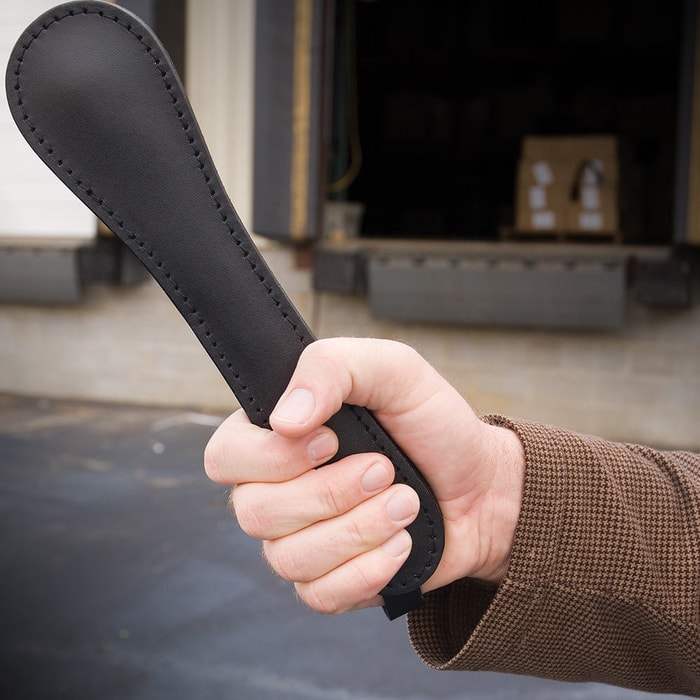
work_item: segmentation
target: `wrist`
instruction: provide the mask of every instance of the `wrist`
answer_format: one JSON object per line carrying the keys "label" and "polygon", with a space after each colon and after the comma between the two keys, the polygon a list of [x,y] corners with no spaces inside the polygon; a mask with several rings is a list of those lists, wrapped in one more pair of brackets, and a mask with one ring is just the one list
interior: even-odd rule
{"label": "wrist", "polygon": [[489,553],[482,578],[493,583],[500,583],[506,575],[510,561],[510,557],[521,508],[525,471],[525,455],[523,446],[517,434],[511,429],[496,425],[484,424],[489,433],[486,444],[491,445],[486,459],[491,460],[491,472],[493,476],[490,497],[492,512],[492,521]]}

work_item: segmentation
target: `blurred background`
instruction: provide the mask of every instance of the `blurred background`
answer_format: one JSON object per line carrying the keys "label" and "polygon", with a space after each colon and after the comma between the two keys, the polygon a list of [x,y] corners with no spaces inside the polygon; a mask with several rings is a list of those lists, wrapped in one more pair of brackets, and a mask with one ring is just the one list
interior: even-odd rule
{"label": "blurred background", "polygon": [[[494,2],[402,0],[125,0],[120,3],[154,27],[177,67],[233,204],[282,284],[318,336],[367,335],[399,339],[414,345],[483,413],[504,413],[620,440],[700,450],[700,310],[698,306],[700,226],[700,17],[696,0]],[[40,473],[48,493],[88,472],[102,498],[113,469],[141,469],[133,460],[167,458],[171,475],[200,469],[201,450],[218,419],[236,407],[234,398],[185,323],[127,250],[57,181],[23,141],[2,101],[0,118],[0,467],[4,471],[3,519],[30,538],[6,543],[3,568],[53,575],[39,566],[41,548],[29,560],[13,558],[30,547],[71,547],[43,519],[34,498]],[[5,57],[26,25],[54,2],[26,0],[0,4],[0,48]],[[280,697],[395,697],[402,685],[371,691],[348,677],[324,688],[267,689]],[[111,405],[127,436],[146,453],[87,458],[81,448],[120,444],[104,437]],[[179,416],[186,447],[159,453],[149,425]],[[495,680],[473,689],[497,697],[546,697],[545,688]],[[290,602],[293,634],[329,629]],[[332,623],[339,637],[366,646],[364,623]],[[441,681],[433,673],[414,694],[444,682],[442,697],[458,696],[465,681]],[[31,617],[36,597],[14,606],[7,595],[19,630]],[[147,412],[139,427],[125,419],[122,406]],[[224,518],[225,500],[214,488],[215,524]],[[618,697],[616,690],[595,688],[575,697]],[[28,589],[23,575],[5,581],[15,595]],[[71,448],[59,445],[63,425],[75,426]],[[245,591],[261,585],[252,573],[240,574]],[[240,667],[235,682],[257,697]],[[229,683],[225,665],[215,665],[216,682]],[[406,636],[380,629],[393,646]],[[173,493],[193,487],[177,477]],[[58,498],[60,513],[77,507]],[[406,677],[427,672],[416,662]],[[21,652],[31,659],[31,634]],[[178,606],[187,606],[188,582]]]}
{"label": "blurred background", "polygon": [[[696,253],[700,240],[699,178],[700,132],[697,9],[694,2],[599,2],[490,3],[371,0],[127,1],[123,4],[154,26],[175,61],[230,196],[280,280],[318,336],[371,335],[407,340],[436,365],[480,410],[527,417],[617,439],[688,448],[700,447],[700,326],[698,322]],[[0,176],[0,390],[14,394],[231,409],[231,394],[174,310],[128,254],[64,188],[26,146],[3,105],[0,130],[5,155]],[[7,55],[22,27],[50,4],[33,0],[0,9],[0,39]]]}

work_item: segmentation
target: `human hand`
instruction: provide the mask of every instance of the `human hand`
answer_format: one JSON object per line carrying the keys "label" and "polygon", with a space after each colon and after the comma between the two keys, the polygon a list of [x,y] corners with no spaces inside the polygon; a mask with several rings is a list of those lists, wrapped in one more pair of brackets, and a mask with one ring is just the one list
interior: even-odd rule
{"label": "human hand", "polygon": [[410,347],[393,341],[362,339],[330,339],[315,342],[305,349],[287,389],[270,417],[271,430],[257,428],[240,410],[224,422],[212,437],[205,451],[205,469],[211,480],[234,486],[230,500],[242,530],[263,541],[263,553],[275,572],[294,583],[300,599],[319,612],[336,613],[383,603],[379,591],[390,581],[410,553],[411,539],[405,528],[417,515],[420,503],[416,493],[406,484],[393,484],[394,471],[390,461],[380,454],[356,454],[316,470],[337,452],[337,437],[324,423],[345,403],[367,406],[428,481],[440,505],[445,525],[445,549],[437,570],[422,587],[423,593],[468,576],[498,583],[505,574],[520,507],[524,475],[524,456],[521,443],[513,431],[482,422],[456,390]]}

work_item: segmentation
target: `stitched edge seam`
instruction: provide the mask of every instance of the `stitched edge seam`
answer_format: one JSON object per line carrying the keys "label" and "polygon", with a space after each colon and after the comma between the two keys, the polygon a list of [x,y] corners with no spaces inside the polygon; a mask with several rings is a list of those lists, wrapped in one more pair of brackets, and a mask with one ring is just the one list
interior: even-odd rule
{"label": "stitched edge seam", "polygon": [[[435,532],[435,522],[431,517],[429,511],[421,499],[421,510],[424,518],[429,526],[431,546],[427,554],[428,557],[421,571],[413,574],[408,578],[420,579],[435,566],[433,561],[437,553],[437,536]],[[387,454],[388,449],[385,443],[381,441],[378,435],[372,431],[370,427],[364,420],[360,411],[354,406],[349,406],[352,412],[376,445],[383,454]],[[396,471],[403,482],[408,484],[408,479],[400,465],[394,464]],[[409,581],[402,578],[396,582],[405,589]]]}

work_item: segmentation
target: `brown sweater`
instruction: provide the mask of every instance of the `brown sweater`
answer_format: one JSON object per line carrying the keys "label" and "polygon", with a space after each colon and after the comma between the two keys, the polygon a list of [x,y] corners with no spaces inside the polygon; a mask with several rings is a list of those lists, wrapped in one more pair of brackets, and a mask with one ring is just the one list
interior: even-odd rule
{"label": "brown sweater", "polygon": [[700,695],[700,455],[683,452],[662,452],[639,446],[613,443],[547,426],[489,416],[488,421],[515,429],[525,446],[526,473],[522,507],[507,575],[499,587],[472,580],[461,580],[427,595],[424,607],[409,616],[409,633],[414,647],[426,663],[438,669],[500,671],[571,681],[595,681],[644,690]]}

